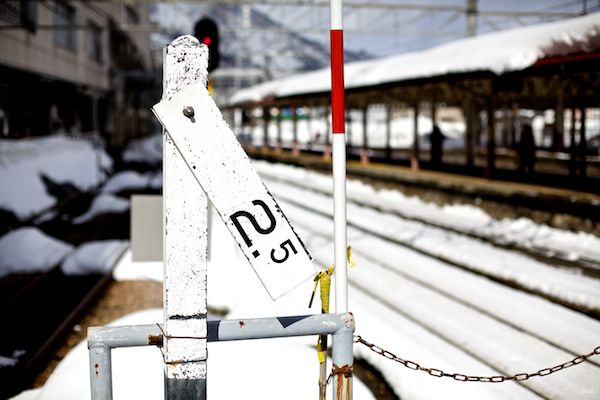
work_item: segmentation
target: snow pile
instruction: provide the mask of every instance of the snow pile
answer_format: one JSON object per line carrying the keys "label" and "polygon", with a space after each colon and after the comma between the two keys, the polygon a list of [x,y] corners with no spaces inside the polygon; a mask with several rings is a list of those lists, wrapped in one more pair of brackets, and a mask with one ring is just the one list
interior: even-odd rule
{"label": "snow pile", "polygon": [[81,224],[91,220],[98,215],[110,213],[123,213],[130,209],[129,201],[113,195],[109,193],[102,193],[94,198],[90,207],[85,213],[71,220],[75,224]]}
{"label": "snow pile", "polygon": [[128,162],[135,162],[153,164],[157,164],[162,162],[162,135],[158,134],[143,138],[134,140],[129,143],[124,151],[123,150],[122,157],[123,161]]}
{"label": "snow pile", "polygon": [[127,249],[116,265],[113,271],[113,278],[118,281],[135,280],[146,280],[163,281],[163,265],[162,261],[156,262],[133,262],[131,249]]}
{"label": "snow pile", "polygon": [[[597,50],[600,36],[600,12],[563,21],[518,28],[458,40],[421,51],[413,52],[372,60],[350,63],[345,66],[345,88],[356,88],[420,78],[479,71],[489,71],[497,74],[524,69],[533,65],[537,60],[548,57],[585,51],[590,52]],[[261,100],[269,96],[282,97],[311,93],[326,92],[330,90],[330,69],[326,68],[319,70],[264,83],[237,92],[230,100],[229,104],[239,104]]]}
{"label": "snow pile", "polygon": [[100,192],[107,193],[118,193],[125,190],[143,190],[155,186],[156,184],[155,174],[151,173],[142,174],[136,171],[131,171],[129,170],[120,172],[111,177],[102,188]]}
{"label": "snow pile", "polygon": [[14,350],[10,357],[0,356],[0,369],[3,367],[14,367],[18,362],[20,357],[21,357],[27,353],[23,350],[22,349],[18,350]]}
{"label": "snow pile", "polygon": [[32,227],[27,227],[14,230],[6,234],[0,238],[0,277],[16,273],[28,273],[39,272],[48,270],[58,264],[73,248],[73,246],[44,234],[39,229]]}
{"label": "snow pile", "polygon": [[69,254],[61,265],[61,270],[67,275],[103,274],[111,269],[119,258],[127,248],[127,241],[115,240],[107,240],[105,241],[96,241],[85,243]]}
{"label": "snow pile", "polygon": [[56,200],[48,194],[41,178],[42,174],[58,184],[70,183],[80,190],[84,191],[89,190],[103,181],[112,167],[112,161],[103,149],[95,148],[91,142],[87,140],[70,138],[65,136],[52,136],[27,140],[0,140],[0,207],[14,212],[19,218],[23,219],[54,205]]}

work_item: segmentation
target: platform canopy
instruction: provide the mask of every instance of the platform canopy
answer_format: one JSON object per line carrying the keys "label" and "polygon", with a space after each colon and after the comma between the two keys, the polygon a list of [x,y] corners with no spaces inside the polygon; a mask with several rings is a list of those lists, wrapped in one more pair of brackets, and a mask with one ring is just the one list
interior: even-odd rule
{"label": "platform canopy", "polygon": [[[347,90],[356,92],[389,86],[403,85],[430,80],[445,80],[456,76],[495,77],[526,70],[539,65],[586,62],[597,63],[600,58],[600,13],[593,14],[562,21],[517,28],[458,40],[437,46],[429,49],[347,64],[345,68],[345,78]],[[259,84],[239,91],[232,96],[228,106],[241,106],[292,98],[306,98],[328,93],[330,89],[330,72],[328,68],[317,70]]]}

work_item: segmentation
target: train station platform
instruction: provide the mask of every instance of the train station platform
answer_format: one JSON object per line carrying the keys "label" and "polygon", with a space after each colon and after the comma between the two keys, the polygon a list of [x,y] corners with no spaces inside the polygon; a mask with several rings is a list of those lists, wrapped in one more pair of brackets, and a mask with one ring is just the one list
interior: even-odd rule
{"label": "train station platform", "polygon": [[[576,190],[545,186],[536,184],[492,179],[424,169],[415,172],[408,166],[375,162],[363,163],[358,160],[348,159],[347,164],[347,176],[365,179],[373,179],[388,183],[421,188],[421,189],[442,191],[451,194],[483,199],[522,206],[543,211],[570,214],[596,222],[600,220],[600,195]],[[295,165],[317,170],[326,171],[331,171],[331,160],[326,159],[320,154],[305,152],[295,155],[290,150],[282,150],[246,147],[246,151],[252,158]]]}

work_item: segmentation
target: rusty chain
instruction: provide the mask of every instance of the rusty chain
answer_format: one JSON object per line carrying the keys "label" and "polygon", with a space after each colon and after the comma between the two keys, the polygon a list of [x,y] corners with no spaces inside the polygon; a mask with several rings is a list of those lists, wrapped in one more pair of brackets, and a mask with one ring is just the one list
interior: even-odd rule
{"label": "rusty chain", "polygon": [[457,381],[497,383],[508,381],[523,381],[538,376],[546,376],[581,363],[596,355],[600,355],[600,346],[596,347],[592,352],[578,356],[569,361],[550,368],[544,368],[532,373],[522,373],[506,376],[474,376],[457,373],[448,373],[436,368],[432,368],[424,367],[417,363],[412,361],[403,359],[388,351],[372,343],[368,342],[358,335],[354,335],[354,342],[362,344],[369,348],[373,352],[393,361],[395,361],[412,370],[416,370],[426,372],[435,377],[447,377],[452,378]]}

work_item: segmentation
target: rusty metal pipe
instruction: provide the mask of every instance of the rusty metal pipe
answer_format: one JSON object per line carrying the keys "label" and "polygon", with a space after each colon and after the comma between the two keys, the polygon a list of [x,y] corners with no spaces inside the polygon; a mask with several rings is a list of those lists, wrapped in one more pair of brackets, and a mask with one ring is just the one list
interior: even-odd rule
{"label": "rusty metal pipe", "polygon": [[95,344],[89,348],[90,373],[91,393],[92,399],[99,400],[112,400],[112,377],[111,354],[111,348],[101,344]]}
{"label": "rusty metal pipe", "polygon": [[[334,377],[334,389],[341,385],[343,397],[333,397],[346,400],[351,399],[351,371],[353,362],[352,349],[353,345],[354,317],[349,313],[296,316],[208,321],[208,335],[207,340],[211,342],[299,336],[322,335],[333,334],[333,362],[336,367]],[[164,340],[163,327],[157,323],[147,325],[92,327],[88,328],[88,347],[90,355],[90,368],[92,400],[112,400],[111,353],[112,348],[153,345],[161,348]],[[182,382],[170,388],[169,393],[175,396],[193,389],[203,391],[203,382]]]}
{"label": "rusty metal pipe", "polygon": [[332,350],[333,372],[333,399],[338,400],[352,400],[352,394],[353,357],[353,344],[354,322],[352,314],[347,314],[344,318],[345,326],[337,331],[333,336]]}

